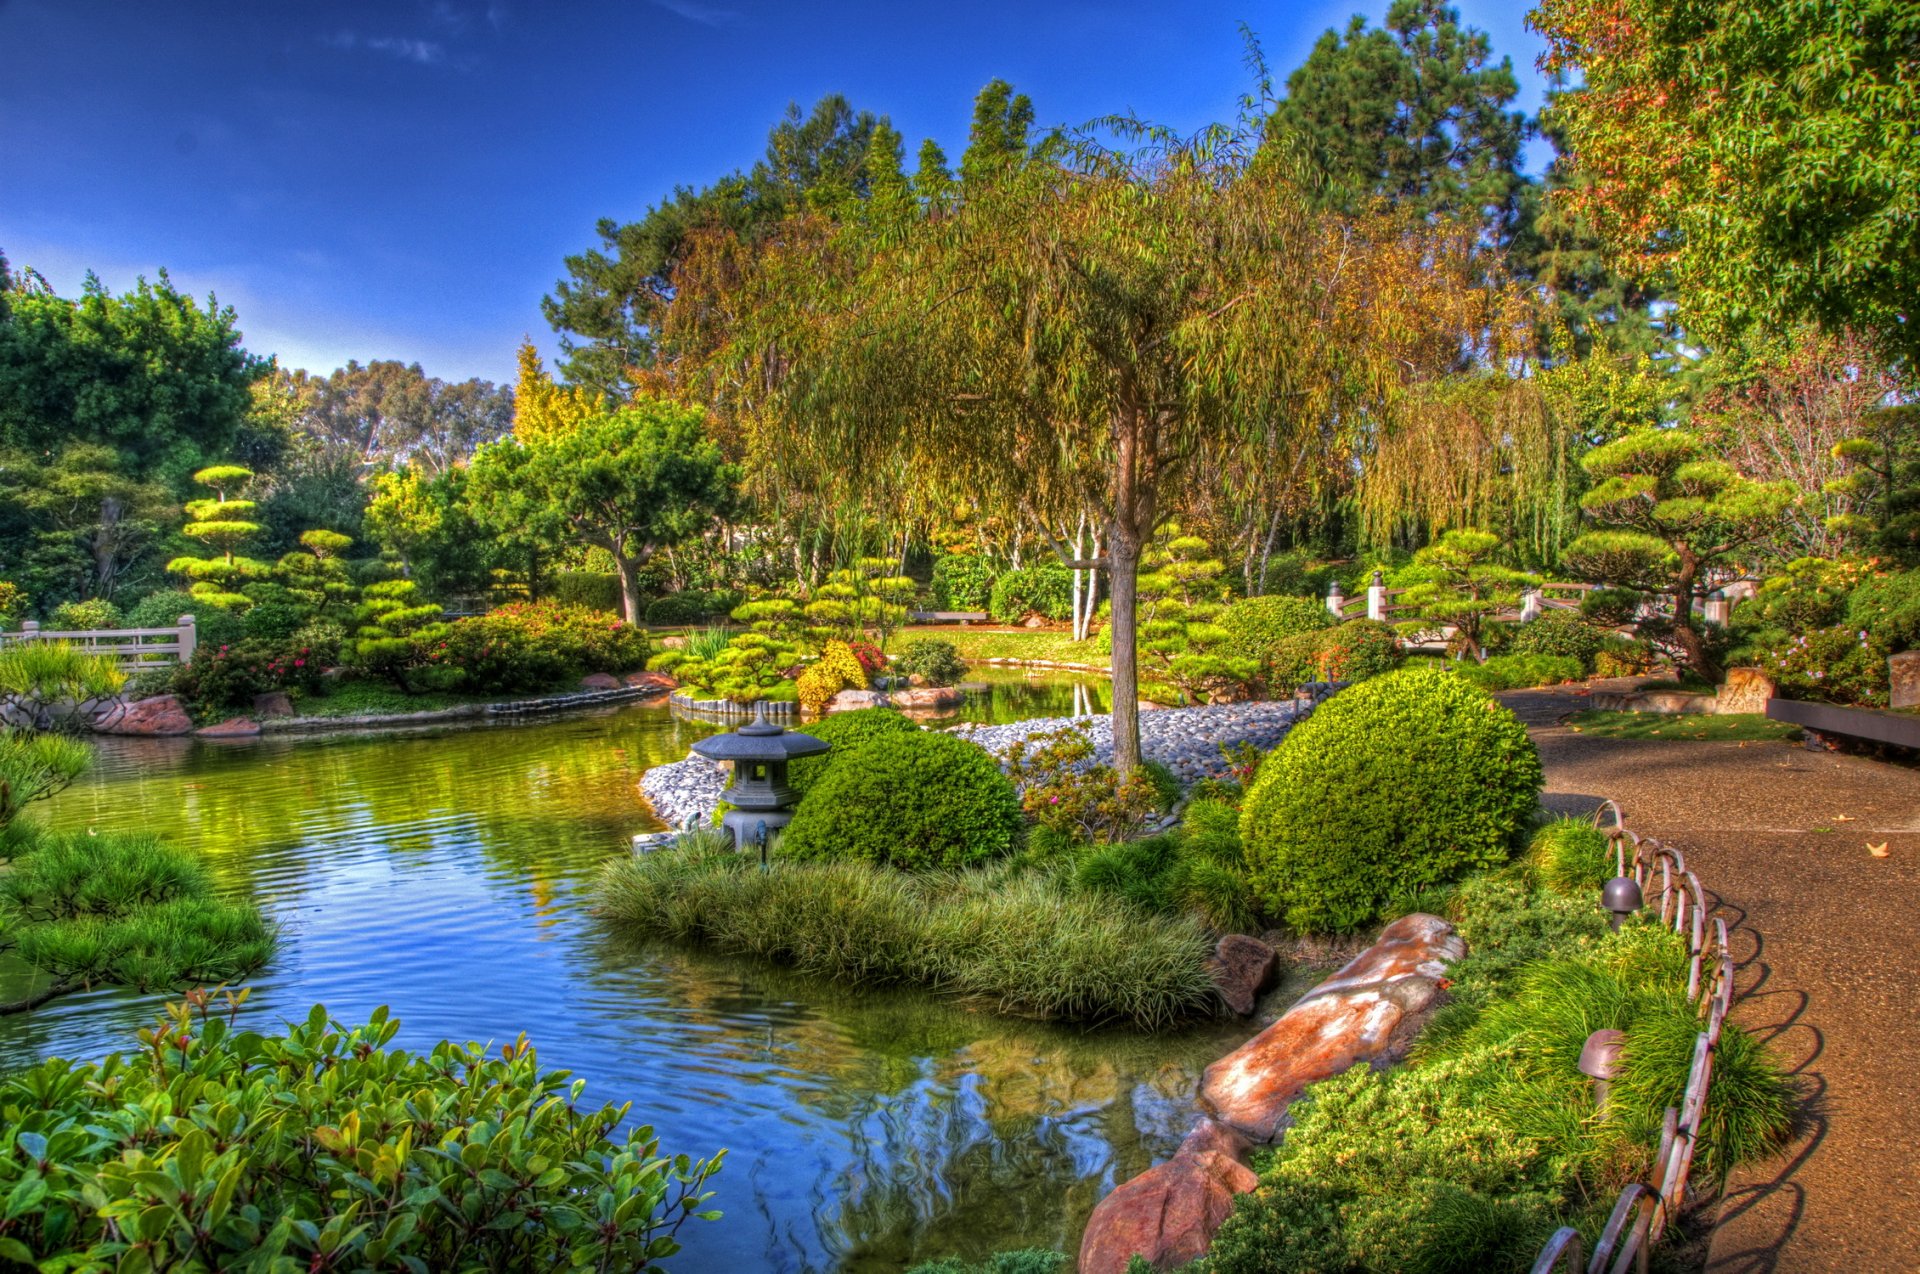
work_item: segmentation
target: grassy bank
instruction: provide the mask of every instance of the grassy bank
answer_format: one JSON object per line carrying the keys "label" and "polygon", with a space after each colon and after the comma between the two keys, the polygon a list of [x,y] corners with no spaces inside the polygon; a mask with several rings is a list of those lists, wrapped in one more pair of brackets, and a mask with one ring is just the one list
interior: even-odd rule
{"label": "grassy bank", "polygon": [[598,882],[599,912],[615,923],[645,934],[698,942],[721,951],[773,961],[809,974],[867,986],[904,985],[939,990],[1011,1015],[1089,1023],[1119,1021],[1150,1029],[1214,1012],[1218,1000],[1205,966],[1212,944],[1194,920],[1143,914],[1096,895],[1073,892],[1050,873],[1008,866],[980,871],[911,873],[857,863],[777,862],[763,873],[757,860],[710,843],[613,862]]}
{"label": "grassy bank", "polygon": [[904,630],[894,639],[898,645],[918,637],[933,637],[952,643],[962,658],[969,660],[1010,659],[1084,664],[1104,669],[1110,665],[1110,656],[1099,651],[1096,640],[1075,642],[1068,629],[1032,629],[973,626],[916,626]]}
{"label": "grassy bank", "polygon": [[1800,727],[1756,714],[1692,715],[1599,711],[1588,711],[1572,715],[1567,722],[1568,728],[1576,732],[1603,738],[1702,741],[1774,741],[1798,739],[1801,735]]}

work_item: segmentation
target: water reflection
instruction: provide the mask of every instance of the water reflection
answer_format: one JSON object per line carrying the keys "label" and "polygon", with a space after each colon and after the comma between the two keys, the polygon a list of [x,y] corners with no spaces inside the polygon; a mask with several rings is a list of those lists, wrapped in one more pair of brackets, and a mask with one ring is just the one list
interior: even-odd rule
{"label": "water reflection", "polygon": [[[1084,1034],[980,1015],[914,993],[854,994],[751,963],[629,941],[592,920],[585,897],[596,868],[652,823],[635,793],[640,775],[712,729],[647,705],[541,724],[217,747],[181,740],[108,742],[94,773],[49,805],[59,826],[145,827],[204,853],[227,888],[262,900],[286,934],[280,957],[254,984],[254,1022],[301,1016],[316,1001],[353,1020],[386,1003],[404,1023],[401,1042],[419,1048],[443,1037],[503,1042],[526,1030],[549,1063],[588,1078],[590,1098],[625,1103],[675,1151],[731,1150],[718,1201],[728,1219],[692,1230],[678,1270],[893,1270],[922,1257],[1032,1244],[1070,1247],[1097,1197],[1177,1142],[1200,1066],[1225,1048],[1231,1027],[1153,1041],[1116,1033]],[[50,1055],[93,1056],[127,1045],[160,999],[97,990],[0,1026],[0,1069]],[[1068,713],[1071,681],[996,675],[993,695],[967,705],[973,720]],[[0,995],[20,994],[23,972],[0,967]]]}

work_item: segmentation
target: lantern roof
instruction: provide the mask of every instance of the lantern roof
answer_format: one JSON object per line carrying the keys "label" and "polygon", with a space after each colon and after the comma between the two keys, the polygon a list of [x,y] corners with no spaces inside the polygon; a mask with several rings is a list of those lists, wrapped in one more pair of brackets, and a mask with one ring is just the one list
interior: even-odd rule
{"label": "lantern roof", "polygon": [[788,731],[766,719],[764,705],[756,703],[754,720],[737,730],[708,737],[692,744],[693,751],[712,760],[732,762],[779,762],[828,752],[833,744],[806,734]]}

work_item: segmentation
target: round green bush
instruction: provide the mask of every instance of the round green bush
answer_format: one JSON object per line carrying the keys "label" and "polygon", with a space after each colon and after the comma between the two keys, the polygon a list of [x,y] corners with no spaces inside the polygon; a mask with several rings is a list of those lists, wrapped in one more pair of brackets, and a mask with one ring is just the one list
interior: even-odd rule
{"label": "round green bush", "polygon": [[656,599],[649,604],[645,612],[645,623],[654,626],[670,626],[692,624],[705,619],[708,614],[707,600],[703,594],[691,592],[666,595]]}
{"label": "round green bush", "polygon": [[873,707],[829,715],[818,722],[804,726],[798,731],[834,745],[832,752],[798,759],[789,764],[789,784],[804,797],[843,757],[871,740],[893,735],[917,733],[921,727],[900,712],[888,707]]}
{"label": "round green bush", "polygon": [[893,668],[895,673],[902,676],[920,675],[928,685],[940,687],[953,685],[966,675],[969,666],[960,657],[953,643],[936,638],[921,638],[908,643],[902,653],[895,658]]}
{"label": "round green bush", "polygon": [[1306,682],[1319,681],[1358,682],[1397,669],[1404,657],[1394,630],[1384,623],[1357,618],[1334,627],[1304,632],[1278,640],[1266,673],[1269,692],[1288,694]]}
{"label": "round green bush", "polygon": [[950,611],[983,611],[988,609],[993,586],[997,573],[993,563],[987,558],[969,554],[949,554],[936,559],[931,574],[930,589],[936,609]]}
{"label": "round green bush", "polygon": [[49,616],[49,627],[56,630],[79,631],[118,628],[122,626],[121,610],[106,598],[92,598],[63,603],[53,609]]}
{"label": "round green bush", "polygon": [[1348,931],[1371,922],[1394,899],[1451,881],[1473,869],[1503,863],[1536,809],[1544,777],[1537,751],[1517,717],[1459,677],[1441,668],[1401,670],[1343,690],[1313,711],[1260,766],[1242,809],[1242,836],[1258,893],[1266,907],[1301,932]]}
{"label": "round green bush", "polygon": [[780,840],[781,855],[797,859],[862,861],[910,869],[963,867],[1003,855],[1018,845],[1024,824],[1018,795],[994,758],[983,749],[948,734],[916,730],[874,739],[852,749],[812,786]]}
{"label": "round green bush", "polygon": [[988,608],[994,619],[1002,623],[1017,623],[1036,612],[1049,619],[1063,621],[1071,618],[1072,574],[1065,567],[1050,564],[1011,570],[1000,576],[992,586]]}
{"label": "round green bush", "polygon": [[1312,598],[1276,595],[1265,595],[1235,601],[1222,612],[1217,622],[1232,636],[1236,653],[1259,660],[1263,670],[1273,665],[1288,638],[1333,627],[1336,621],[1326,605]]}
{"label": "round green bush", "polygon": [[1545,610],[1535,618],[1513,627],[1506,652],[1518,656],[1537,655],[1566,657],[1578,660],[1583,672],[1591,672],[1608,633],[1570,609]]}

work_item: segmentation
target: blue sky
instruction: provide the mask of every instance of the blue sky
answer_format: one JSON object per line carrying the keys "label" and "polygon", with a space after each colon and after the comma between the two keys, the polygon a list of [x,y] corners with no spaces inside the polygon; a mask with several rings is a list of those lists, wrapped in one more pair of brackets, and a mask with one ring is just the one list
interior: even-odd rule
{"label": "blue sky", "polygon": [[[72,295],[89,267],[117,291],[166,266],[178,285],[237,307],[248,348],[324,373],[350,358],[419,361],[434,376],[509,379],[522,333],[554,350],[538,302],[561,274],[561,257],[589,246],[599,217],[633,218],[677,183],[699,184],[755,160],[782,109],[835,91],[893,120],[913,150],[928,135],[959,155],[975,91],[996,75],[1032,96],[1041,123],[1074,123],[1123,109],[1184,129],[1229,116],[1248,82],[1238,24],[1254,29],[1278,78],[1297,65],[1323,30],[1362,10],[1377,23],[1387,3],[1192,0],[1187,3],[808,3],[803,0],[391,0],[351,4],[291,0],[0,0],[0,250]],[[1467,0],[1457,7],[1514,61],[1529,112],[1540,102],[1539,39],[1524,29],[1525,4]]]}

